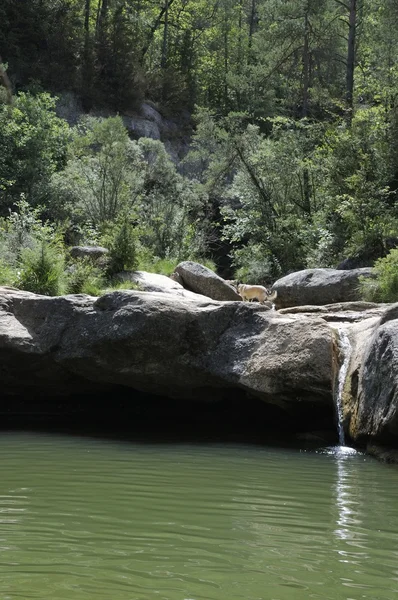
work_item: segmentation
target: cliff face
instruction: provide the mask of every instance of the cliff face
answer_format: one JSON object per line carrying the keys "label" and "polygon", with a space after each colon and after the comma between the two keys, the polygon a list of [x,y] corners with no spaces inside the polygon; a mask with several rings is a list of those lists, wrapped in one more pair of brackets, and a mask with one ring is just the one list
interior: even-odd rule
{"label": "cliff face", "polygon": [[[144,137],[162,141],[167,151],[174,162],[179,163],[188,152],[192,127],[191,115],[187,110],[171,118],[165,118],[153,104],[143,102],[137,111],[121,115],[124,125],[133,139]],[[81,118],[86,114],[78,98],[70,91],[59,95],[57,106],[57,115],[65,120],[71,125],[76,125]],[[89,114],[96,117],[104,117],[115,116],[109,111],[103,111],[93,110]]]}
{"label": "cliff face", "polygon": [[398,305],[383,306],[353,303],[285,309],[281,311],[270,310],[265,306],[237,301],[216,301],[192,294],[186,297],[171,293],[126,291],[109,293],[99,298],[80,295],[51,298],[7,288],[0,288],[0,349],[2,393],[4,398],[45,398],[65,401],[76,396],[93,398],[99,395],[109,397],[109,412],[117,411],[117,403],[111,400],[122,393],[133,406],[139,393],[144,393],[184,404],[239,403],[243,416],[253,397],[268,407],[266,426],[284,430],[297,420],[298,428],[312,430],[327,422],[334,428],[336,378],[342,358],[338,349],[338,324],[343,322],[352,347],[342,398],[344,428],[352,440],[362,444],[371,441],[398,446],[398,348]]}
{"label": "cliff face", "polygon": [[257,304],[237,302],[220,302],[204,299],[194,300],[166,293],[136,292],[113,292],[97,299],[85,296],[71,296],[52,298],[2,288],[0,292],[0,350],[3,392],[16,396],[66,396],[83,392],[94,393],[104,386],[127,389],[190,401],[220,401],[240,395],[242,399],[254,396],[271,405],[277,405],[281,412],[291,416],[305,410],[331,414],[333,410],[332,387],[332,357],[333,333],[321,318],[281,315]]}

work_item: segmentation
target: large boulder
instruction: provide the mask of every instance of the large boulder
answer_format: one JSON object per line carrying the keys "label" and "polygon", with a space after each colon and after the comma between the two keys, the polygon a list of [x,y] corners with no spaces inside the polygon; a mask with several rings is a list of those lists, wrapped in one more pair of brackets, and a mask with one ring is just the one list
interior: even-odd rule
{"label": "large boulder", "polygon": [[106,248],[99,246],[74,246],[70,248],[70,254],[72,258],[79,259],[83,259],[87,258],[95,262],[104,257],[108,254],[109,250]]}
{"label": "large boulder", "polygon": [[275,301],[277,309],[282,308],[305,305],[323,305],[342,302],[349,302],[361,300],[359,289],[359,277],[373,277],[374,275],[371,268],[361,268],[350,270],[341,270],[326,268],[321,269],[308,269],[290,274],[280,279],[273,285],[272,290],[277,292],[277,297]]}
{"label": "large boulder", "polygon": [[304,414],[310,429],[311,415],[328,415],[329,423],[333,413],[332,389],[333,371],[333,332],[321,318],[280,315],[257,304],[237,302],[194,301],[168,294],[127,291],[110,293],[97,299],[81,295],[52,298],[0,288],[0,349],[2,394],[33,397],[69,395],[77,391],[90,393],[116,386],[169,397],[206,402],[210,400],[229,399],[238,392],[242,397],[254,396],[273,406],[278,406],[281,413],[298,418]]}
{"label": "large boulder", "polygon": [[351,437],[358,442],[367,441],[398,445],[398,303],[386,309],[381,317],[372,319],[364,323],[355,325],[352,332],[353,346],[353,354],[346,384],[344,401],[347,418],[347,428]]}
{"label": "large boulder", "polygon": [[241,301],[242,299],[235,289],[210,269],[198,263],[191,261],[185,261],[178,264],[174,271],[181,277],[184,287],[196,293],[206,296],[215,300],[224,301]]}
{"label": "large boulder", "polygon": [[129,281],[136,284],[141,291],[152,292],[157,292],[173,294],[186,298],[194,300],[207,300],[208,298],[187,290],[179,283],[172,278],[159,274],[151,273],[143,271],[123,271],[116,276],[117,279],[121,281]]}

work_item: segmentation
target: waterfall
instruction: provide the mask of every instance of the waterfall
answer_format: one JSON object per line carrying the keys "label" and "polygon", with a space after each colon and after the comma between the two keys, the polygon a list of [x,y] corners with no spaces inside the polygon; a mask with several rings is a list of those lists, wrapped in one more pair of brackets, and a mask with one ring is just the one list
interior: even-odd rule
{"label": "waterfall", "polygon": [[342,326],[336,328],[338,335],[338,344],[340,352],[343,358],[339,370],[335,395],[339,443],[340,446],[345,446],[345,439],[343,427],[343,409],[342,405],[343,391],[350,360],[352,349],[346,329]]}

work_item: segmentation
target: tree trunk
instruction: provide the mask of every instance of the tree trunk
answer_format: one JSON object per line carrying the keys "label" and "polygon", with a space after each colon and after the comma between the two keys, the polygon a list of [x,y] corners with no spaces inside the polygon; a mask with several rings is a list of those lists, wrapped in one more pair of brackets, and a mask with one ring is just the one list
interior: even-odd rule
{"label": "tree trunk", "polygon": [[165,5],[161,9],[159,14],[155,21],[151,27],[148,35],[147,40],[141,51],[142,58],[144,58],[149,49],[155,33],[157,30],[167,9],[168,12],[174,0],[166,0]]}
{"label": "tree trunk", "polygon": [[356,39],[357,17],[357,0],[350,0],[349,9],[349,22],[348,45],[347,60],[346,83],[346,100],[349,112],[349,118],[352,119],[353,103],[354,77],[355,59],[355,45]]}
{"label": "tree trunk", "polygon": [[85,110],[90,110],[92,103],[92,90],[93,68],[90,33],[90,22],[91,0],[85,0],[84,19],[84,46],[83,67],[82,71],[83,75],[81,83],[81,94],[83,105]]}
{"label": "tree trunk", "polygon": [[303,53],[302,57],[303,75],[302,100],[302,118],[306,118],[308,115],[309,91],[309,75],[310,61],[309,38],[309,24],[308,5],[307,5],[304,17],[304,34]]}
{"label": "tree trunk", "polygon": [[[309,35],[310,31],[309,14],[309,7],[307,2],[306,10],[304,16],[304,37],[302,61],[303,69],[302,107],[302,118],[308,118],[309,102],[310,72],[310,50]],[[309,174],[308,168],[304,167],[303,172],[303,206],[305,207],[305,211],[309,214],[311,211]]]}
{"label": "tree trunk", "polygon": [[0,80],[3,84],[6,90],[6,95],[7,103],[10,107],[13,103],[13,99],[11,83],[5,70],[2,64],[2,60],[0,55]]}
{"label": "tree trunk", "polygon": [[165,69],[167,65],[168,51],[168,27],[169,23],[168,19],[169,15],[169,0],[166,0],[164,16],[163,42],[162,44],[161,67],[163,69]]}
{"label": "tree trunk", "polygon": [[103,27],[107,17],[109,5],[109,0],[102,0],[102,4],[100,1],[98,6],[97,27],[97,37],[100,38],[102,34]]}
{"label": "tree trunk", "polygon": [[249,28],[249,42],[248,44],[250,50],[252,46],[252,39],[256,29],[257,21],[257,13],[256,0],[252,0],[251,3],[250,17]]}
{"label": "tree trunk", "polygon": [[228,98],[228,83],[227,78],[229,66],[229,48],[228,29],[229,25],[228,24],[228,20],[227,9],[225,5],[224,12],[224,107],[227,111],[228,103],[229,105]]}

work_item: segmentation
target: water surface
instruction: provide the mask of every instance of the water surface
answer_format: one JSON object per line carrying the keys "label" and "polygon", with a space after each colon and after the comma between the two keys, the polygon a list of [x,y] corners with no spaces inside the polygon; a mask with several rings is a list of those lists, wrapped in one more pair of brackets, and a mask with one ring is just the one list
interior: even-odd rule
{"label": "water surface", "polygon": [[177,600],[396,599],[398,592],[398,470],[360,454],[348,454],[326,449],[318,452],[237,444],[160,444],[49,434],[10,432],[0,435],[0,599],[99,600]]}

